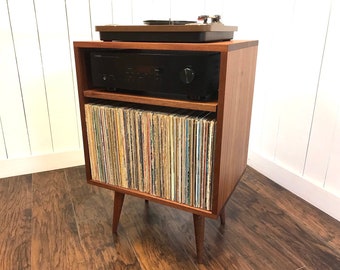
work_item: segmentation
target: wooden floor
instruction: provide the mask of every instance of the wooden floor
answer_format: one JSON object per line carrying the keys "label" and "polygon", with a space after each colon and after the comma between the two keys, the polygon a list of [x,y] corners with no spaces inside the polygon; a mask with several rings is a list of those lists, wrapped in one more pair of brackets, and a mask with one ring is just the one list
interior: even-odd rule
{"label": "wooden floor", "polygon": [[25,269],[148,269],[239,269],[244,270],[248,269],[271,270],[340,269],[340,223],[275,184],[249,167],[226,207],[226,223],[223,227],[218,220],[206,219],[204,264],[196,264],[192,214],[153,203],[145,204],[144,200],[126,196],[117,236],[111,236],[112,211],[114,192],[86,184],[84,166],[67,169],[9,178],[0,180],[0,270]]}

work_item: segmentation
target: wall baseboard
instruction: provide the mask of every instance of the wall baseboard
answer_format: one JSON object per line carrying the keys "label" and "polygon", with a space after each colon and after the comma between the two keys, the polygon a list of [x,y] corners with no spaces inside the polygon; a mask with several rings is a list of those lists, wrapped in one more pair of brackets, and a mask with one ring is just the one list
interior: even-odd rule
{"label": "wall baseboard", "polygon": [[340,213],[339,209],[340,203],[340,194],[335,194],[331,191],[326,189],[325,188],[314,183],[306,178],[291,171],[282,164],[279,164],[255,152],[249,152],[248,159],[248,165],[261,173],[270,179],[306,201],[332,217],[340,221]]}
{"label": "wall baseboard", "polygon": [[81,150],[71,151],[38,156],[32,156],[24,158],[3,160],[0,160],[0,178],[2,178],[14,176],[34,173],[64,168],[82,165],[84,165],[84,156],[82,148]]}

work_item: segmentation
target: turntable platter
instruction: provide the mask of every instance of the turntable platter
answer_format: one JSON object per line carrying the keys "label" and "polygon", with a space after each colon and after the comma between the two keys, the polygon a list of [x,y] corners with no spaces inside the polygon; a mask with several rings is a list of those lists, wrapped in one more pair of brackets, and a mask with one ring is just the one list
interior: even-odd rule
{"label": "turntable platter", "polygon": [[192,21],[178,20],[173,21],[171,20],[146,20],[144,21],[143,21],[145,25],[184,25],[192,23],[196,23],[196,21]]}

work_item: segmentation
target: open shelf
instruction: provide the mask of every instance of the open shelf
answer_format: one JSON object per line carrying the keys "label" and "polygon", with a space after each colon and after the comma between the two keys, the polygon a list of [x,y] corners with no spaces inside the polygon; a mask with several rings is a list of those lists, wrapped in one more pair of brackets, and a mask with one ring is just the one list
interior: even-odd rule
{"label": "open shelf", "polygon": [[152,97],[136,95],[120,93],[111,92],[100,90],[92,89],[83,91],[84,96],[89,98],[93,98],[109,100],[128,102],[142,104],[171,107],[178,108],[203,111],[216,112],[217,110],[217,101],[204,102],[184,100],[179,100],[164,98]]}

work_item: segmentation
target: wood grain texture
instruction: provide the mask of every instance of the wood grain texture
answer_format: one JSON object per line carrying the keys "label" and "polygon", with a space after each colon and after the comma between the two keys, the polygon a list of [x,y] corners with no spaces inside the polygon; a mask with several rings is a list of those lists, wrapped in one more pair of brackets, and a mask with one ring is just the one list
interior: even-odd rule
{"label": "wood grain texture", "polygon": [[213,213],[218,214],[228,199],[242,175],[246,167],[247,163],[248,146],[253,94],[257,53],[257,46],[244,48],[241,50],[233,50],[227,53],[221,53],[220,87],[219,92],[218,103],[216,141],[214,179],[213,194]]}
{"label": "wood grain texture", "polygon": [[126,195],[116,236],[112,234],[112,217],[114,192],[86,183],[85,168],[81,166],[67,169],[9,178],[0,180],[0,269],[71,269],[185,269],[204,270],[208,269],[261,270],[298,270],[330,269],[336,270],[340,264],[340,223],[274,183],[254,170],[248,167],[225,207],[225,226],[221,225],[219,220],[205,218],[205,236],[203,248],[202,264],[197,264],[195,238],[192,214],[150,201],[146,204],[144,199]]}
{"label": "wood grain texture", "polygon": [[202,263],[203,250],[204,244],[204,233],[205,223],[205,219],[204,217],[199,215],[193,214],[194,227],[195,233],[196,251],[197,255],[197,259],[198,263]]}
{"label": "wood grain texture", "polygon": [[0,269],[31,269],[31,246],[32,224],[32,175],[25,175],[16,177],[4,179],[0,179]]}
{"label": "wood grain texture", "polygon": [[114,202],[113,215],[113,219],[112,232],[115,233],[116,233],[118,228],[119,222],[120,217],[124,200],[125,194],[123,193],[115,192]]}
{"label": "wood grain texture", "polygon": [[198,43],[176,43],[154,42],[124,42],[116,41],[112,42],[92,41],[74,41],[74,47],[79,49],[84,48],[94,48],[113,49],[111,48],[119,49],[123,49],[127,48],[134,49],[164,50],[173,50],[196,51],[217,51],[226,52],[229,50],[235,50],[248,47],[257,46],[258,42],[254,40],[250,41],[234,40],[229,41],[218,42]]}
{"label": "wood grain texture", "polygon": [[32,269],[72,269],[82,268],[81,262],[85,260],[85,253],[83,252],[77,228],[77,222],[74,215],[74,209],[70,195],[67,191],[67,186],[64,170],[54,171],[36,174],[33,175],[33,181],[32,185],[33,189],[32,229]]}
{"label": "wood grain texture", "polygon": [[[223,42],[199,43],[163,43],[141,42],[74,42],[74,46],[80,104],[87,179],[90,183],[123,193],[151,200],[197,214],[210,217],[217,218],[240,178],[245,169],[248,150],[248,144],[255,72],[258,41],[227,41]],[[214,163],[214,174],[212,188],[213,192],[212,201],[212,211],[206,211],[160,198],[152,197],[145,193],[131,189],[126,189],[116,186],[100,183],[99,179],[92,179],[91,168],[90,164],[84,105],[94,99],[113,100],[141,103],[173,107],[212,111],[217,111],[216,140]],[[176,50],[205,51],[218,51],[220,55],[219,92],[218,101],[209,103],[183,101],[130,95],[91,90],[91,82],[89,58],[89,52],[94,49],[146,49],[169,50]]]}
{"label": "wood grain texture", "polygon": [[78,167],[66,171],[67,181],[74,206],[75,216],[77,220],[78,230],[83,248],[87,255],[85,263],[89,265],[87,269],[140,269],[139,263],[129,240],[121,230],[118,236],[112,236],[112,214],[114,202],[114,192],[86,184],[84,167]]}
{"label": "wood grain texture", "polygon": [[202,102],[186,100],[179,100],[153,97],[133,95],[131,94],[117,93],[105,91],[93,90],[84,90],[84,97],[95,98],[100,98],[110,100],[130,102],[141,104],[148,104],[152,105],[179,108],[195,110],[216,112],[217,108],[217,101],[206,102]]}

